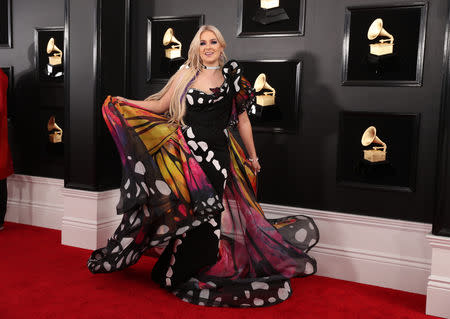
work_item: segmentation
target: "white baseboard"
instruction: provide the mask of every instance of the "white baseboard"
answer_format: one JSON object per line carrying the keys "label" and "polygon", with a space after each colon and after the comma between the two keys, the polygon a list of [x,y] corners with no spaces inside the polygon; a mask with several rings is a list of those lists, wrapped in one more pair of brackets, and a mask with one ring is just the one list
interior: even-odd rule
{"label": "white baseboard", "polygon": [[274,218],[292,215],[305,215],[313,218],[317,223],[320,233],[319,243],[311,251],[311,255],[317,259],[318,265],[318,275],[400,290],[422,294],[426,294],[427,284],[431,266],[431,251],[426,237],[431,231],[431,224],[420,223],[365,216],[315,210],[266,204],[261,204],[267,217]]}
{"label": "white baseboard", "polygon": [[[313,248],[311,254],[318,260],[318,275],[423,294],[427,294],[427,284],[431,266],[431,249],[425,236],[431,232],[431,225],[427,224],[372,217],[266,204],[261,204],[268,218],[273,218],[300,214],[312,217],[318,225],[321,237],[318,245]],[[121,220],[121,216],[117,216],[115,206],[119,197],[118,190],[103,192],[89,192],[64,188],[62,180],[20,175],[14,175],[8,179],[9,193],[7,219],[9,221],[62,230],[62,244],[92,249],[104,246]],[[428,289],[434,289],[432,285],[428,285]]]}
{"label": "white baseboard", "polygon": [[104,246],[120,222],[121,216],[116,215],[116,206],[119,196],[119,190],[100,192],[93,192],[70,189],[65,189],[63,180],[24,175],[13,175],[7,179],[8,185],[8,199],[7,212],[5,220],[7,221],[30,225],[61,230],[62,244],[89,249],[94,249]]}
{"label": "white baseboard", "polygon": [[63,199],[61,193],[64,186],[64,180],[24,175],[13,175],[7,178],[8,188],[8,199],[6,221],[54,229],[61,229],[62,221],[64,213]]}
{"label": "white baseboard", "polygon": [[450,318],[450,304],[449,306],[450,298],[450,238],[446,237],[432,235],[428,235],[427,238],[429,241],[432,251],[432,265],[431,274],[428,279],[426,313],[429,315],[446,318]]}
{"label": "white baseboard", "polygon": [[62,232],[62,244],[72,246],[88,249],[95,249],[106,246],[107,242],[119,224],[122,216],[116,214],[116,207],[119,197],[119,192],[117,189],[103,192],[95,192],[72,189],[63,189],[62,192],[64,199],[64,215],[61,228]]}

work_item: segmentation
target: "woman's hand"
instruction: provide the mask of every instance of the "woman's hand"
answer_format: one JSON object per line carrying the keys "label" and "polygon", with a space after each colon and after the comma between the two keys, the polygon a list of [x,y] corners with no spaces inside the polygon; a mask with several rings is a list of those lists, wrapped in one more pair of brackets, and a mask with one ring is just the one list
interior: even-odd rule
{"label": "woman's hand", "polygon": [[123,97],[119,96],[116,96],[114,97],[121,101],[126,102],[127,102],[127,99]]}
{"label": "woman's hand", "polygon": [[259,173],[261,169],[261,165],[259,163],[258,159],[254,159],[250,160],[249,158],[250,165],[251,165],[253,170],[255,174],[258,174]]}

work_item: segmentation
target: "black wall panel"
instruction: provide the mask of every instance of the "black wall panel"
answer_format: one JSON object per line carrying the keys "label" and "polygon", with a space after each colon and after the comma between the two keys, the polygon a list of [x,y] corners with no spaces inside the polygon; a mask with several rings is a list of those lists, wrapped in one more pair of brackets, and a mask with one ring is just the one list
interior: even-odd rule
{"label": "black wall panel", "polygon": [[64,102],[63,91],[58,88],[55,96],[54,88],[47,86],[42,87],[37,80],[35,70],[35,47],[34,40],[36,28],[55,27],[64,27],[64,1],[58,0],[44,0],[40,1],[20,0],[13,0],[12,4],[13,40],[13,48],[0,48],[0,66],[14,66],[14,97],[10,100],[8,114],[10,121],[10,136],[15,172],[24,174],[62,178],[64,174],[64,147],[63,143],[53,144],[48,143],[47,121],[51,115],[56,115],[57,124],[64,129]]}
{"label": "black wall panel", "polygon": [[109,95],[117,96],[118,95],[123,96],[127,95],[128,58],[128,46],[129,42],[128,33],[129,0],[101,0],[98,14],[100,18],[98,34],[98,46],[97,95],[97,113],[96,117],[98,121],[97,132],[97,163],[96,161],[99,188],[103,189],[108,188],[118,187],[121,177],[121,165],[118,153],[112,138],[100,112],[100,108],[105,98]]}
{"label": "black wall panel", "polygon": [[450,155],[450,70],[450,7],[448,13],[444,56],[444,65],[443,70],[445,73],[442,88],[442,100],[440,113],[439,134],[439,140],[437,168],[436,198],[434,207],[433,234],[450,237]]}
{"label": "black wall panel", "polygon": [[[423,80],[423,87],[345,87],[341,85],[342,51],[346,7],[360,5],[386,5],[390,2],[358,0],[311,0],[306,3],[305,35],[301,37],[265,38],[237,38],[237,1],[224,2],[217,0],[182,1],[178,0],[152,1],[132,0],[131,17],[132,23],[130,97],[142,99],[160,89],[161,85],[152,86],[146,82],[146,18],[153,16],[178,16],[198,14],[205,14],[205,23],[217,26],[222,32],[228,44],[226,50],[227,56],[238,60],[277,59],[301,59],[303,63],[300,106],[299,129],[297,134],[255,133],[255,142],[263,169],[260,176],[260,198],[262,202],[423,222],[431,222],[433,213],[434,189],[436,178],[436,166],[444,39],[448,5],[448,0],[434,0],[429,2]],[[416,182],[415,192],[400,192],[352,188],[337,185],[336,180],[339,114],[341,110],[381,112],[416,113],[421,114]],[[398,1],[395,3],[411,3],[411,1]]]}
{"label": "black wall panel", "polygon": [[[438,136],[443,74],[442,65],[445,31],[449,3],[445,0],[429,1],[423,80],[423,87],[350,87],[341,85],[342,55],[342,44],[344,33],[345,7],[369,4],[364,0],[344,1],[322,0],[307,1],[306,10],[305,35],[301,37],[265,38],[237,38],[237,1],[202,0],[194,1],[169,0],[161,1],[133,0],[131,4],[129,43],[124,34],[114,37],[122,28],[126,29],[126,15],[113,15],[116,11],[126,10],[126,1],[70,0],[70,74],[68,107],[65,111],[65,137],[70,139],[70,145],[65,144],[65,177],[70,187],[74,187],[100,190],[117,186],[120,174],[116,153],[110,158],[115,149],[104,126],[100,111],[101,102],[107,94],[128,96],[132,98],[142,99],[160,89],[162,85],[150,85],[146,80],[147,18],[154,16],[176,16],[204,14],[206,23],[216,25],[223,33],[228,45],[226,52],[229,58],[240,60],[283,59],[300,59],[304,62],[301,83],[299,129],[296,134],[255,133],[255,142],[263,169],[260,176],[259,198],[262,202],[424,222],[432,222],[437,166]],[[339,112],[344,111],[419,113],[421,117],[415,192],[401,192],[353,188],[337,185],[336,180]],[[56,165],[42,147],[47,140],[46,130],[36,123],[47,116],[38,108],[39,91],[36,86],[34,68],[34,28],[64,25],[64,1],[48,0],[37,1],[14,0],[13,13],[13,49],[0,49],[0,66],[15,66],[15,102],[9,112],[12,124],[11,139],[16,172],[26,174],[56,177],[62,177],[63,173],[61,161]],[[98,32],[102,30],[112,31],[104,33],[104,43]],[[374,4],[384,5],[388,2],[374,1]],[[98,12],[97,8],[103,4],[105,10]],[[113,56],[101,52],[117,52]],[[124,49],[129,46],[129,57]]]}
{"label": "black wall panel", "polygon": [[98,120],[95,116],[96,102],[95,96],[96,92],[96,62],[94,58],[96,51],[94,36],[97,29],[97,0],[71,0],[67,2],[70,8],[69,13],[69,77],[68,82],[70,93],[67,108],[67,117],[69,124],[69,142],[66,151],[66,159],[65,178],[66,186],[70,187],[90,189],[92,185],[96,185],[96,150],[97,142],[95,138],[96,125]]}
{"label": "black wall panel", "polygon": [[66,114],[69,124],[69,142],[66,154],[65,179],[65,187],[93,190],[103,190],[118,187],[121,176],[121,172],[118,154],[103,119],[101,109],[104,98],[108,95],[125,95],[126,85],[126,62],[128,58],[126,54],[127,15],[128,1],[122,0],[68,0],[69,10],[69,43],[70,73],[68,97],[68,110]]}

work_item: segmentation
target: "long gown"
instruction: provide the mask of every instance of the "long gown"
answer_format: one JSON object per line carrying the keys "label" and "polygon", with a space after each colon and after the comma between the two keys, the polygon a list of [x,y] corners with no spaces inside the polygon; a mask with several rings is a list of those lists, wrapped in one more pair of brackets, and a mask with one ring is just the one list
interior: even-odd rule
{"label": "long gown", "polygon": [[151,273],[152,279],[184,301],[199,305],[233,307],[255,307],[272,305],[284,301],[292,294],[289,278],[312,275],[317,271],[316,261],[306,253],[319,241],[319,230],[311,218],[302,215],[267,220],[256,198],[256,177],[246,159],[244,152],[228,129],[237,124],[239,114],[249,109],[255,102],[254,90],[242,74],[242,68],[233,59],[225,64],[222,70],[224,82],[210,94],[190,87],[186,92],[186,104],[185,125],[179,127],[169,124],[167,118],[132,104],[108,96],[103,106],[104,118],[115,141],[123,164],[122,180],[117,213],[123,215],[123,219],[105,247],[94,251],[88,261],[88,269],[94,273],[110,272],[123,269],[136,263],[143,254],[163,250]]}

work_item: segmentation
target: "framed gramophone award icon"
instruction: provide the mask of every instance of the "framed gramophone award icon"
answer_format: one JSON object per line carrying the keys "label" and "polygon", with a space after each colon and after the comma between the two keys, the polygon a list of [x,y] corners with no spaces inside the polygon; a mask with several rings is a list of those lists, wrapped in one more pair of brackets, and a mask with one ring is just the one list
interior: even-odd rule
{"label": "framed gramophone award icon", "polygon": [[357,187],[410,192],[415,190],[415,180],[416,176],[419,124],[420,114],[402,113],[383,113],[342,111],[340,117],[338,152],[337,179],[339,185]]}
{"label": "framed gramophone award icon", "polygon": [[306,5],[305,0],[291,1],[293,0],[238,0],[238,26],[237,37],[268,37],[291,36],[300,36],[304,35],[305,7]]}
{"label": "framed gramophone award icon", "polygon": [[296,133],[298,128],[299,119],[300,97],[300,84],[302,64],[300,60],[240,60],[242,66],[244,75],[254,88],[256,96],[255,103],[248,112],[254,131],[261,131],[279,133]]}
{"label": "framed gramophone award icon", "polygon": [[56,123],[56,120],[54,115],[52,115],[49,119],[47,126],[48,134],[50,143],[61,143],[62,141],[62,137],[63,131],[60,126]]}
{"label": "framed gramophone award icon", "polygon": [[11,0],[0,0],[0,48],[12,48],[12,31]]}
{"label": "framed gramophone award icon", "polygon": [[179,69],[182,64],[186,61],[190,44],[199,27],[204,24],[204,15],[196,15],[194,16],[172,17],[154,17],[148,18],[147,29],[147,82],[159,82],[164,83]]}
{"label": "framed gramophone award icon", "polygon": [[346,8],[345,29],[343,51],[342,85],[381,86],[422,86],[422,81],[427,11],[427,3],[415,3],[411,5],[405,4],[371,7],[373,6],[350,7]]}
{"label": "framed gramophone award icon", "polygon": [[35,62],[38,81],[46,82],[63,83],[64,81],[64,27],[47,27],[45,28],[36,28],[35,33]]}

